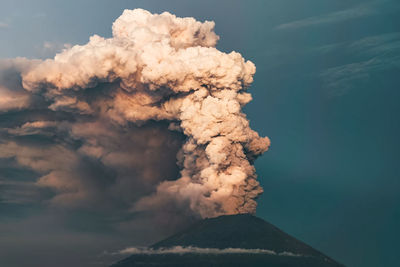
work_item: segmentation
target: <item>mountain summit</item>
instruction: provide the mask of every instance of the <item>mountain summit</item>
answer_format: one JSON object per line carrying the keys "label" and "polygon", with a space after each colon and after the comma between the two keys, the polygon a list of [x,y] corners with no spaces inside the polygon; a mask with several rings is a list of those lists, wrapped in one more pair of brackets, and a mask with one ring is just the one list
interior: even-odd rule
{"label": "mountain summit", "polygon": [[311,247],[285,233],[268,222],[249,214],[239,214],[237,215],[228,215],[201,220],[185,230],[169,237],[151,246],[145,251],[137,251],[131,256],[117,263],[112,267],[155,266],[189,266],[193,267],[202,266],[268,266],[273,267],[277,266],[298,267],[336,267],[343,266]]}

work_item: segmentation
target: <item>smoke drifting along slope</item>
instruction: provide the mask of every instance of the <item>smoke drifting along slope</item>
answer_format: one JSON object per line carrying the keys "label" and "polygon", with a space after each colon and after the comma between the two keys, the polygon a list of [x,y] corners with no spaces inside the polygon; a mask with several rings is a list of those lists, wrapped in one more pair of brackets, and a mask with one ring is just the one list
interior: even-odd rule
{"label": "smoke drifting along slope", "polygon": [[[0,144],[0,158],[14,157],[19,164],[33,169],[41,174],[36,185],[53,188],[57,194],[51,201],[58,205],[81,205],[85,203],[98,203],[102,198],[107,205],[113,202],[125,205],[136,211],[162,211],[178,210],[208,217],[224,214],[253,213],[256,208],[255,200],[262,190],[257,181],[253,162],[256,157],[267,150],[270,142],[267,137],[263,138],[249,128],[249,122],[240,109],[251,100],[251,95],[245,91],[253,80],[256,66],[236,52],[224,53],[214,48],[219,38],[213,31],[214,22],[199,22],[192,18],[179,18],[169,13],[153,14],[141,9],[126,10],[113,24],[113,37],[108,39],[94,35],[86,45],[77,45],[65,50],[54,58],[40,62],[26,62],[19,69],[22,73],[22,88],[16,90],[0,87],[0,94],[11,100],[0,102],[0,111],[18,110],[31,113],[18,125],[8,125],[7,132],[2,134],[4,142]],[[18,138],[27,135],[44,136],[52,140],[39,147],[20,142]],[[180,174],[177,179],[177,170],[165,163],[176,156]]]}
{"label": "smoke drifting along slope", "polygon": [[149,255],[156,254],[183,254],[187,253],[200,254],[265,254],[281,256],[299,257],[304,256],[300,254],[296,254],[289,252],[284,252],[278,253],[271,250],[261,249],[254,249],[232,248],[227,248],[223,249],[215,248],[209,248],[189,247],[176,246],[169,248],[165,248],[155,249],[143,247],[129,247],[112,254],[119,254],[123,255],[128,254],[128,255],[141,254],[145,254]]}

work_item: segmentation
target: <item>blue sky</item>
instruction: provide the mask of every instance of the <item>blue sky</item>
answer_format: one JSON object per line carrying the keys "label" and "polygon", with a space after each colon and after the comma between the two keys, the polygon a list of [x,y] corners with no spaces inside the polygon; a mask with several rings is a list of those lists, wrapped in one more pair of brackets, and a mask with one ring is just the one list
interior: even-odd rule
{"label": "blue sky", "polygon": [[[257,65],[257,71],[254,82],[250,89],[254,99],[245,109],[253,129],[271,138],[272,148],[256,162],[257,173],[265,191],[259,200],[257,215],[263,218],[348,266],[397,266],[400,262],[396,237],[400,236],[400,192],[398,157],[400,127],[398,117],[399,112],[400,24],[398,17],[400,6],[397,0],[365,1],[276,0],[260,1],[157,1],[55,1],[3,0],[0,6],[0,58],[26,57],[31,58],[50,58],[65,46],[86,43],[92,34],[111,37],[111,24],[125,9],[144,8],[152,12],[168,11],[179,16],[192,16],[199,20],[215,20],[217,33],[221,38],[217,47],[224,52],[237,51]],[[56,219],[68,215],[46,210],[35,204],[24,205],[0,203],[0,251],[0,255],[16,266],[19,253],[40,259],[58,258],[62,251],[75,255],[77,260],[96,262],[100,267],[103,259],[97,256],[105,249],[119,249],[146,238],[138,236],[131,237],[110,231],[106,224],[89,224],[98,214],[75,214],[61,227]],[[13,172],[3,167],[3,176],[17,178],[30,173]],[[35,246],[40,235],[47,237],[40,241],[43,246]],[[0,186],[0,194],[13,194]],[[36,233],[28,232],[27,227],[35,229]],[[49,247],[58,252],[51,255]]]}

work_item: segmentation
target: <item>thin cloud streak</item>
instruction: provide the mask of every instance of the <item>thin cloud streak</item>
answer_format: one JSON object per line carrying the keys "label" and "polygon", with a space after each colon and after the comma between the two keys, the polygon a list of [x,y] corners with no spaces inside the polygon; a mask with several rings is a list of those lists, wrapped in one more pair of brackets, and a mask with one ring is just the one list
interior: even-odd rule
{"label": "thin cloud streak", "polygon": [[313,48],[311,52],[316,52],[324,54],[334,52],[340,50],[351,50],[352,54],[369,56],[373,56],[382,55],[383,53],[394,52],[398,51],[400,48],[400,32],[392,32],[383,34],[368,36],[358,40],[350,42],[345,42],[333,43]]}
{"label": "thin cloud streak", "polygon": [[329,24],[359,18],[364,17],[375,14],[376,10],[371,3],[360,5],[352,8],[331,13],[323,15],[315,16],[307,18],[286,23],[278,25],[275,29],[278,30],[286,30],[302,28],[312,26],[324,24]]}
{"label": "thin cloud streak", "polygon": [[315,50],[323,54],[344,53],[354,55],[358,57],[358,61],[342,65],[332,67],[322,71],[320,76],[324,82],[326,87],[330,89],[333,95],[342,95],[350,89],[354,87],[356,83],[366,83],[372,75],[380,73],[386,70],[396,69],[400,69],[400,58],[398,54],[400,51],[400,33],[397,32],[379,35],[369,36],[353,42],[332,44],[319,47]]}
{"label": "thin cloud streak", "polygon": [[[155,249],[144,247],[129,247],[116,252],[110,254],[115,255],[124,255],[145,254],[149,255],[160,254],[213,254],[264,254],[280,256],[303,257],[307,255],[296,254],[289,252],[284,252],[278,253],[274,251],[270,250],[262,249],[256,249],[234,248],[226,248],[222,249],[216,248],[207,248],[193,247],[191,246],[187,247],[177,246],[173,246],[175,247]],[[105,254],[109,254],[106,251]]]}
{"label": "thin cloud streak", "polygon": [[392,52],[396,52],[400,51],[400,32],[394,32],[390,33],[366,37],[350,44],[349,48],[355,51],[358,51],[363,54],[375,56],[377,55],[381,55]]}
{"label": "thin cloud streak", "polygon": [[320,74],[327,88],[331,89],[331,94],[338,96],[345,94],[346,92],[354,87],[356,83],[361,83],[366,84],[370,79],[372,74],[376,73],[381,72],[387,69],[400,69],[400,57],[389,57],[384,58],[373,58],[369,60],[355,63],[348,64],[327,69]]}

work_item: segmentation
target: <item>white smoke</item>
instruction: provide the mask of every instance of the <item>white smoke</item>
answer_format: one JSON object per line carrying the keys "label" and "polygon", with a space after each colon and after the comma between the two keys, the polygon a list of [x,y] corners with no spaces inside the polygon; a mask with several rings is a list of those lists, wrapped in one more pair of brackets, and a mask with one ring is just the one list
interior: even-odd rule
{"label": "white smoke", "polygon": [[[81,155],[100,160],[105,165],[120,169],[124,166],[147,164],[145,156],[130,154],[114,142],[130,138],[120,138],[123,128],[130,124],[139,126],[156,121],[169,121],[169,130],[181,132],[186,138],[177,155],[180,177],[176,180],[166,177],[146,195],[134,200],[133,211],[162,210],[168,205],[184,207],[203,217],[211,217],[225,214],[254,213],[256,208],[255,200],[263,191],[256,179],[255,169],[252,164],[255,158],[267,150],[270,142],[267,137],[262,138],[250,128],[246,116],[240,109],[251,100],[251,95],[245,91],[252,84],[255,67],[252,62],[244,60],[238,52],[224,53],[214,48],[219,38],[213,31],[214,22],[199,22],[192,18],[179,18],[169,13],[153,14],[141,9],[126,10],[113,24],[113,37],[109,39],[94,35],[87,44],[68,48],[51,59],[33,65],[22,73],[23,88],[32,95],[42,95],[47,109],[91,119],[87,122],[79,119],[60,122],[45,120],[31,121],[7,131],[18,135],[46,130],[68,133],[69,140],[81,140],[82,144],[78,150]],[[41,171],[48,173],[39,179],[39,185],[54,188],[61,196],[55,197],[60,201],[76,197],[83,200],[88,194],[81,193],[80,188],[84,187],[87,192],[92,192],[89,183],[70,178],[72,168],[69,164],[79,163],[79,157],[58,146],[49,151],[25,150],[31,153],[39,153],[38,158],[44,161],[39,163],[16,151],[21,150],[16,143],[2,144],[5,150],[1,154],[10,156],[14,153],[19,162],[28,166],[36,166],[40,163]],[[0,109],[27,107],[28,95],[17,99],[16,93],[8,93],[6,104],[0,103]],[[141,172],[143,183],[157,169],[152,158],[152,167]],[[63,157],[51,158],[50,154],[58,151],[70,156],[66,158],[66,164],[62,165]],[[7,91],[0,88],[0,95]]]}
{"label": "white smoke", "polygon": [[221,249],[217,248],[204,248],[189,246],[190,247],[175,246],[173,247],[155,249],[144,247],[129,247],[121,250],[112,254],[128,255],[143,254],[147,255],[168,254],[264,254],[280,256],[297,257],[303,257],[304,255],[292,253],[293,252],[282,252],[278,253],[274,251],[265,249],[256,249],[234,248],[225,248]]}

